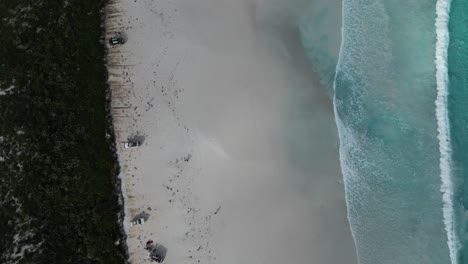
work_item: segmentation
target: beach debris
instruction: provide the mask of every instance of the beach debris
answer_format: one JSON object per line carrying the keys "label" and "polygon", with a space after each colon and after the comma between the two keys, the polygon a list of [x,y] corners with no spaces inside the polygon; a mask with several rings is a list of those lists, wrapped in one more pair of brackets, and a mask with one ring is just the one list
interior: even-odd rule
{"label": "beach debris", "polygon": [[130,135],[127,139],[126,143],[137,143],[138,145],[137,147],[141,146],[144,142],[145,140],[145,136],[140,134],[140,132],[136,132],[136,133]]}
{"label": "beach debris", "polygon": [[153,262],[162,263],[164,260],[167,252],[167,248],[159,244],[154,244],[153,240],[148,240],[146,244],[146,245],[145,249],[149,251],[148,256],[151,262]]}
{"label": "beach debris", "polygon": [[148,240],[146,243],[145,249],[147,249],[153,245],[153,240]]}
{"label": "beach debris", "polygon": [[144,218],[140,218],[136,220],[131,222],[131,226],[140,225],[142,225],[145,221],[145,219]]}
{"label": "beach debris", "polygon": [[139,213],[134,217],[133,217],[132,221],[134,222],[141,219],[144,222],[148,221],[148,220],[150,216],[150,214],[144,211],[143,211]]}
{"label": "beach debris", "polygon": [[109,43],[112,47],[113,46],[120,44],[124,44],[125,42],[125,38],[123,33],[121,32],[117,32],[116,34],[109,39]]}
{"label": "beach debris", "polygon": [[137,148],[141,145],[139,141],[132,141],[130,140],[124,143],[124,148],[128,149],[131,148]]}
{"label": "beach debris", "polygon": [[190,154],[188,154],[184,159],[185,162],[187,162],[191,159],[192,155]]}
{"label": "beach debris", "polygon": [[150,101],[147,102],[148,106],[145,110],[146,111],[147,111],[153,107],[155,106],[152,104],[152,102],[154,99],[154,97],[152,97]]}

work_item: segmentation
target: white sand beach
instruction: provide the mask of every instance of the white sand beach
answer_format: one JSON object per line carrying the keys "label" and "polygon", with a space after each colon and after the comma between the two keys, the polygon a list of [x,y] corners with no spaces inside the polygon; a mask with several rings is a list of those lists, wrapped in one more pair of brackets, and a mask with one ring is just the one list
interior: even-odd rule
{"label": "white sand beach", "polygon": [[[281,17],[285,23],[271,24],[269,16],[275,12],[273,1],[221,0],[113,0],[108,3],[106,25],[108,37],[118,31],[125,32],[127,40],[124,45],[109,48],[108,66],[112,95],[112,111],[126,195],[127,223],[143,211],[149,214],[146,223],[138,226],[128,226],[128,243],[131,263],[150,263],[144,245],[149,239],[168,248],[164,263],[209,263],[232,264],[242,263],[347,264],[357,263],[354,246],[346,217],[344,194],[338,157],[338,139],[330,99],[314,75],[312,67],[306,62],[296,31],[288,31],[287,16]],[[142,147],[124,150],[123,144],[130,136],[142,140]]]}

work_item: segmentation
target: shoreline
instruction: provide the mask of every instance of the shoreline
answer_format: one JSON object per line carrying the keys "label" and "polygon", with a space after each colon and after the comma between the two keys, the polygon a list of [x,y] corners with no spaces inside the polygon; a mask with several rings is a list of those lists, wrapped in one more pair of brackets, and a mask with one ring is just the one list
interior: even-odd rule
{"label": "shoreline", "polygon": [[112,152],[114,156],[114,160],[116,161],[114,168],[114,182],[115,188],[114,192],[118,197],[118,203],[120,208],[118,216],[119,221],[120,237],[117,246],[123,257],[124,264],[127,264],[129,258],[127,240],[127,231],[125,227],[125,218],[127,214],[125,185],[124,180],[121,174],[120,160],[116,141],[115,130],[112,112],[112,91],[110,83],[108,81],[109,75],[108,64],[108,55],[109,49],[107,45],[107,41],[108,37],[106,24],[107,22],[109,0],[102,0],[101,27],[101,33],[104,39],[103,47],[104,53],[103,64],[104,62],[104,82],[106,93],[106,102],[105,106],[107,127],[107,134],[110,138]]}
{"label": "shoreline", "polygon": [[128,227],[126,227],[127,218],[129,213],[126,203],[127,197],[125,186],[125,180],[122,174],[120,165],[122,164],[117,146],[113,114],[112,113],[112,86],[109,80],[109,69],[108,62],[109,48],[107,44],[107,41],[109,37],[107,24],[108,20],[108,15],[111,15],[108,9],[110,4],[113,1],[106,0],[102,0],[103,6],[101,17],[101,33],[103,37],[103,42],[104,56],[103,60],[105,68],[104,77],[104,81],[106,93],[106,119],[108,128],[107,135],[109,136],[112,143],[111,148],[116,162],[114,168],[114,174],[115,189],[114,193],[117,194],[120,210],[118,217],[120,232],[120,238],[117,245],[123,257],[124,264],[128,264],[129,256],[127,237],[128,231]]}

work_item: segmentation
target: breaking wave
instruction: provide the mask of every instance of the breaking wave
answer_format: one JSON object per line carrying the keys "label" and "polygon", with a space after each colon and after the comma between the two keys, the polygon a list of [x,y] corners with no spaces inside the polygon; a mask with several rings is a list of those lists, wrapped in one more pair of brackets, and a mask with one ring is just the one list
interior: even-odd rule
{"label": "breaking wave", "polygon": [[436,6],[436,42],[435,59],[436,69],[437,97],[435,102],[436,106],[436,114],[438,129],[438,135],[440,154],[440,163],[441,191],[443,195],[443,214],[445,227],[447,234],[448,245],[452,264],[457,264],[457,250],[459,243],[456,236],[454,227],[453,184],[451,172],[451,152],[450,131],[447,100],[448,90],[448,67],[447,56],[449,41],[449,33],[448,28],[450,5],[450,0],[438,0]]}
{"label": "breaking wave", "polygon": [[417,264],[422,263],[444,264],[449,262],[457,264],[458,243],[454,225],[454,189],[451,168],[450,132],[447,105],[448,76],[447,55],[450,0],[440,0],[436,2],[421,2],[370,0],[343,0],[342,39],[334,83],[334,111],[340,139],[340,161],[344,178],[349,220],[360,264],[378,263],[382,264],[399,263]]}

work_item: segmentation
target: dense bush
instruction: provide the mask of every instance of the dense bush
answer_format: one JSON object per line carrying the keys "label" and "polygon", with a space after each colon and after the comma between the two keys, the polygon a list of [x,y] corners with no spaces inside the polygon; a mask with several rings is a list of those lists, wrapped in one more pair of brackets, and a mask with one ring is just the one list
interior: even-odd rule
{"label": "dense bush", "polygon": [[[65,1],[49,0],[0,0],[0,159],[0,263],[123,263],[122,251],[113,244],[121,237],[118,221],[119,208],[115,176],[117,172],[116,161],[111,147],[113,141],[106,112],[105,68],[103,63],[104,51],[101,28],[102,2],[93,0],[69,0]],[[14,253],[21,253],[21,248],[28,245],[23,250],[22,256],[13,257]]]}

